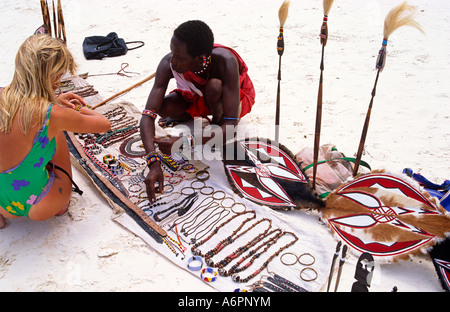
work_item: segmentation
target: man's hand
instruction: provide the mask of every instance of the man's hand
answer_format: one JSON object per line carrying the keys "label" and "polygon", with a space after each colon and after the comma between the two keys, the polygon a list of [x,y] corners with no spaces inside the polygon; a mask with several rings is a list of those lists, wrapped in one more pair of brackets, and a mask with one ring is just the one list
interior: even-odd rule
{"label": "man's hand", "polygon": [[[156,199],[156,193],[163,193],[164,187],[164,176],[159,161],[155,161],[155,162],[151,164],[149,168],[150,170],[145,179],[145,182],[148,200],[152,203],[157,200]],[[157,185],[155,187],[155,185],[157,181]]]}

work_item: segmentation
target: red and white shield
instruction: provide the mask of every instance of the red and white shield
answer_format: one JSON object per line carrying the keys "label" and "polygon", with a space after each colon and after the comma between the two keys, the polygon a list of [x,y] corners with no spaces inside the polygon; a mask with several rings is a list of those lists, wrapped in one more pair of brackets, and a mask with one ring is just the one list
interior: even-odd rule
{"label": "red and white shield", "polygon": [[[334,232],[350,246],[361,252],[368,252],[374,256],[387,257],[394,257],[418,251],[422,247],[434,244],[436,237],[445,237],[445,226],[449,230],[450,223],[439,208],[434,204],[421,192],[403,179],[387,174],[369,174],[358,178],[353,181],[342,186],[327,198],[327,203],[323,215]],[[443,226],[442,230],[432,224],[437,222]]]}
{"label": "red and white shield", "polygon": [[305,188],[308,181],[307,179],[289,153],[278,146],[274,145],[269,142],[257,139],[251,139],[236,142],[232,147],[237,149],[237,153],[233,153],[234,156],[240,155],[241,159],[224,160],[226,173],[238,191],[245,197],[260,204],[283,209],[295,208],[298,195],[293,189]]}

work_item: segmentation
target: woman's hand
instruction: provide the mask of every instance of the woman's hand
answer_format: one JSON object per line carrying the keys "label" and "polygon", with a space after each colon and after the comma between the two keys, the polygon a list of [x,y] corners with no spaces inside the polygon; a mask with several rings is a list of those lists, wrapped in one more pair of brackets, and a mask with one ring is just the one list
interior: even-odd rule
{"label": "woman's hand", "polygon": [[64,93],[60,94],[57,98],[60,105],[70,108],[75,109],[76,106],[81,105],[86,106],[86,104],[83,99],[83,98],[77,95],[70,92],[66,92],[68,93]]}

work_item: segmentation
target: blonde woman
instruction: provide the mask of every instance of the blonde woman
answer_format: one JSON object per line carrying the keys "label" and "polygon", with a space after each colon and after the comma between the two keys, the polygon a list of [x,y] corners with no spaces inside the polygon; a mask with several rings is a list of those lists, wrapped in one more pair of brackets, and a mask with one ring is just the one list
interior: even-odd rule
{"label": "blonde woman", "polygon": [[86,107],[81,97],[69,93],[56,97],[55,90],[59,85],[61,77],[66,73],[75,74],[76,65],[70,52],[62,42],[47,35],[32,35],[20,47],[15,60],[15,72],[11,84],[0,91],[0,228],[5,226],[5,218],[27,217],[33,220],[44,220],[67,211],[72,189],[72,174],[68,146],[63,131],[86,133],[98,133],[110,130],[110,121],[102,115]]}

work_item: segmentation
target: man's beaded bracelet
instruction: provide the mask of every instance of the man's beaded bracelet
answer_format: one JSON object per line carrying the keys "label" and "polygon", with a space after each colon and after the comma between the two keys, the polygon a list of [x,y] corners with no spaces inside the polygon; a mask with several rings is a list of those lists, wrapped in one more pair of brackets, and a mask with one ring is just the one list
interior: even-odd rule
{"label": "man's beaded bracelet", "polygon": [[148,165],[150,165],[155,162],[158,161],[160,162],[161,160],[159,154],[156,152],[153,152],[149,153],[146,157],[146,161]]}
{"label": "man's beaded bracelet", "polygon": [[153,119],[156,119],[158,115],[157,116],[156,110],[150,110],[144,109],[142,113],[142,115],[148,116]]}

